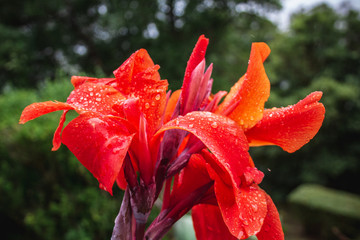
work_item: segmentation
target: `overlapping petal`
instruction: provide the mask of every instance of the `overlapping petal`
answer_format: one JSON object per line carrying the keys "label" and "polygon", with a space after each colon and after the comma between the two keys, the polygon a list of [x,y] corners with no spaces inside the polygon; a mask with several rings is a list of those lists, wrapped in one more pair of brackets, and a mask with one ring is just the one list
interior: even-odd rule
{"label": "overlapping petal", "polygon": [[212,181],[208,173],[206,168],[206,164],[205,160],[201,154],[193,154],[190,159],[187,165],[176,177],[172,188],[171,199],[170,201],[181,201],[186,195],[207,184]]}
{"label": "overlapping petal", "polygon": [[164,123],[166,123],[171,120],[172,117],[174,112],[177,111],[174,109],[176,109],[181,92],[181,90],[176,90],[176,91],[172,93],[168,101],[165,112],[164,119]]}
{"label": "overlapping petal", "polygon": [[[249,159],[247,142],[244,138],[244,134],[240,126],[229,118],[208,112],[191,112],[184,116],[171,121],[161,128],[159,134],[163,131],[176,128],[189,131],[202,141],[209,149],[214,157],[208,156],[204,159],[211,166],[208,168],[211,178],[215,180],[215,194],[225,222],[231,233],[239,238],[244,238],[248,236],[253,235],[259,231],[266,214],[266,206],[265,193],[256,187],[246,186],[247,183],[243,177],[245,173],[252,175]],[[239,217],[241,221],[233,221]],[[255,173],[253,179],[258,179]]]}
{"label": "overlapping petal", "polygon": [[190,132],[202,141],[210,151],[214,154],[216,162],[211,162],[212,166],[227,184],[235,186],[240,185],[240,179],[236,177],[242,175],[249,164],[248,144],[243,131],[237,123],[226,117],[208,112],[191,112],[184,116],[181,116],[165,124],[156,134],[158,136],[164,131],[172,129],[181,129]]}
{"label": "overlapping petal", "polygon": [[[257,187],[256,185],[233,188],[223,182],[220,177],[215,177],[214,190],[223,219],[231,234],[240,239],[244,239],[255,234],[260,230],[267,212],[265,192]],[[212,177],[217,176],[212,173]]]}
{"label": "overlapping petal", "polygon": [[246,74],[232,87],[229,93],[217,110],[216,113],[226,112],[228,108],[233,109],[228,115],[228,116],[242,126],[245,129],[252,128],[258,121],[262,119],[263,115],[264,104],[267,100],[270,94],[270,83],[264,68],[263,63],[270,53],[270,48],[264,43],[253,43],[252,45],[249,62]]}
{"label": "overlapping petal", "polygon": [[128,98],[139,98],[139,103],[140,111],[143,112],[148,124],[148,134],[151,135],[159,128],[165,108],[166,102],[166,94],[168,83],[166,80],[161,80],[158,72],[159,66],[155,65],[145,49],[140,49],[129,57],[118,69],[113,72],[116,78],[116,88]]}
{"label": "overlapping petal", "polygon": [[73,120],[64,128],[62,136],[62,141],[83,165],[98,179],[101,188],[112,194],[112,187],[120,171],[124,159],[129,147],[134,134],[130,133],[122,122],[126,120],[108,116],[103,116],[96,114],[83,114]]}
{"label": "overlapping petal", "polygon": [[266,195],[267,209],[267,214],[261,229],[259,233],[256,234],[257,239],[260,240],[284,240],[284,233],[283,233],[281,224],[279,214],[272,200],[269,195]]}
{"label": "overlapping petal", "polygon": [[322,92],[313,92],[304,99],[293,105],[283,108],[274,108],[265,110],[263,119],[255,126],[247,131],[246,130],[246,135],[251,146],[272,145],[278,145],[286,151],[289,152],[294,152],[300,148],[314,137],[320,128],[324,118],[325,110],[324,105],[318,102],[322,96]]}
{"label": "overlapping petal", "polygon": [[86,82],[86,83],[79,85],[76,89],[72,91],[67,100],[67,103],[74,107],[75,110],[79,113],[87,112],[89,111],[94,112],[105,115],[112,115],[116,116],[120,114],[114,110],[113,106],[125,99],[124,95],[122,94],[113,87],[101,84],[97,84],[90,82]]}
{"label": "overlapping petal", "polygon": [[[226,225],[223,220],[219,207],[213,205],[205,204],[199,204],[192,208],[192,218],[197,240],[236,240],[237,238],[232,235],[229,231]],[[236,221],[235,219],[232,221]]]}

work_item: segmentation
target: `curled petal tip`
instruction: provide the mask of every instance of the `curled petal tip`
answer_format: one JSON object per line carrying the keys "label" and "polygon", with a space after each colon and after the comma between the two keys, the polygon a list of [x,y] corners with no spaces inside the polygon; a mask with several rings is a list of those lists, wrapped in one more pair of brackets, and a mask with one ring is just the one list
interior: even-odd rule
{"label": "curled petal tip", "polygon": [[264,61],[266,60],[266,59],[269,55],[271,51],[269,46],[266,43],[262,42],[257,42],[252,44],[252,48],[255,48],[260,54],[263,62]]}

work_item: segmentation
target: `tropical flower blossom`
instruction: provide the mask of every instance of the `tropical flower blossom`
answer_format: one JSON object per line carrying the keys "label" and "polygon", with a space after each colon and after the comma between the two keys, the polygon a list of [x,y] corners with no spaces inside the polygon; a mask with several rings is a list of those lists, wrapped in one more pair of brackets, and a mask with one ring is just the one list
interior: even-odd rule
{"label": "tropical flower blossom", "polygon": [[[22,113],[19,123],[24,123],[47,113],[60,110],[64,111],[53,139],[53,150],[57,150],[63,142],[78,159],[98,180],[101,188],[112,194],[112,187],[116,180],[119,187],[126,190],[122,205],[115,223],[112,239],[160,239],[178,219],[191,210],[197,239],[244,239],[255,234],[258,239],[280,240],[284,238],[278,212],[270,197],[259,186],[264,176],[256,167],[248,152],[250,146],[277,145],[288,152],[294,152],[312,139],[318,131],[324,118],[325,108],[319,101],[322,96],[322,92],[314,92],[294,105],[283,108],[264,109],[264,105],[270,94],[270,84],[264,68],[263,63],[270,53],[269,47],[264,43],[253,43],[247,71],[231,89],[229,93],[222,91],[211,95],[212,82],[211,75],[213,66],[206,67],[205,56],[209,40],[201,35],[191,55],[186,68],[182,89],[171,94],[167,91],[167,80],[161,80],[158,72],[159,66],[155,65],[145,50],[138,50],[114,72],[115,78],[72,77],[74,89],[65,103],[51,101],[31,104]],[[145,232],[145,223],[154,204],[162,191],[162,211]],[[70,110],[75,110],[79,115],[63,129],[66,114]]]}

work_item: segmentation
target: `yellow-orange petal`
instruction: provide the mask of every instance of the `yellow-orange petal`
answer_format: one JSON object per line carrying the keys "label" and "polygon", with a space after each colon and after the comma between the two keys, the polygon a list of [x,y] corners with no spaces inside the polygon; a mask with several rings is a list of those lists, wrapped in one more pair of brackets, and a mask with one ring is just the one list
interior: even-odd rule
{"label": "yellow-orange petal", "polygon": [[216,113],[224,113],[228,108],[232,108],[235,104],[236,107],[227,115],[239,124],[245,129],[253,127],[256,123],[262,119],[264,106],[270,94],[270,83],[264,68],[263,63],[270,53],[270,48],[264,43],[253,43],[252,46],[249,62],[246,74],[242,77],[239,80],[231,89],[229,93],[216,111]]}

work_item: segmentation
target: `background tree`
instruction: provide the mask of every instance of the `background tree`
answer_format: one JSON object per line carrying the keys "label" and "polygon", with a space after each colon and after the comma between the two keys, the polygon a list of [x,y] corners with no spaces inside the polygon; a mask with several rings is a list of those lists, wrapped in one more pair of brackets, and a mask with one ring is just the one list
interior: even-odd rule
{"label": "background tree", "polygon": [[201,34],[205,34],[212,39],[214,50],[224,44],[221,40],[233,22],[238,21],[249,22],[250,17],[235,10],[248,5],[250,9],[275,10],[280,8],[279,0],[266,1],[262,0],[235,0],[231,1],[215,0],[211,1],[205,0],[160,0],[156,1],[136,0],[118,0],[86,1],[82,0],[56,1],[37,0],[33,1],[23,1],[16,0],[3,2],[0,11],[0,35],[2,42],[0,49],[0,88],[7,83],[14,86],[29,87],[35,87],[37,82],[42,81],[47,78],[55,78],[54,69],[62,68],[71,73],[85,72],[90,75],[102,72],[110,76],[113,70],[134,51],[140,48],[148,48],[151,55],[162,67],[161,74],[170,80],[181,82],[188,55],[184,51],[190,53],[195,39]]}

